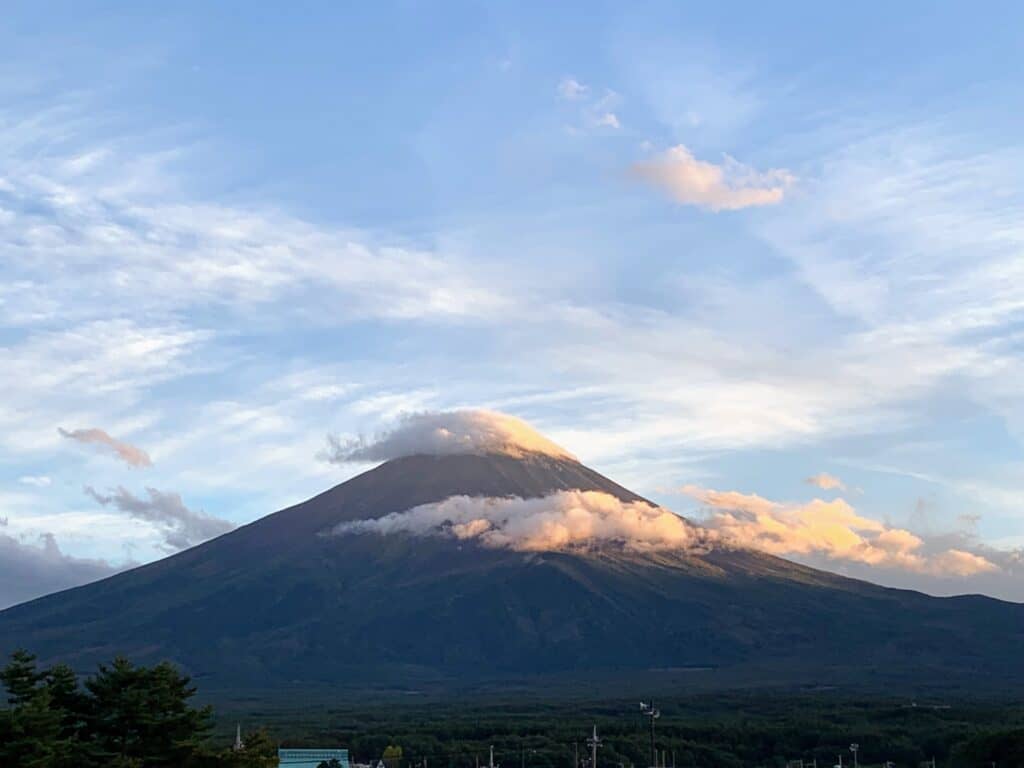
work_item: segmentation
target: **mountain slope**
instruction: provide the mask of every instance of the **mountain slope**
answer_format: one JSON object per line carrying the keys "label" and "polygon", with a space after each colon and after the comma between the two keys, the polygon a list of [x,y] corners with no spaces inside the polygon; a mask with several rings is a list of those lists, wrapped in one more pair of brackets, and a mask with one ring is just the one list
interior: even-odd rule
{"label": "mountain slope", "polygon": [[273,685],[286,681],[351,682],[418,677],[465,680],[596,670],[775,665],[784,668],[852,666],[922,677],[954,667],[979,679],[1022,676],[1015,658],[1024,638],[1024,607],[981,597],[942,599],[850,580],[754,552],[718,550],[699,557],[674,551],[643,555],[611,544],[597,551],[524,553],[449,539],[368,533],[340,536],[323,535],[342,522],[383,516],[456,495],[537,497],[567,489],[603,491],[627,502],[641,498],[574,460],[544,456],[422,455],[393,460],[317,496],[188,551],[114,577],[0,612],[0,652],[19,646],[87,668],[119,651],[146,662],[169,657],[197,676],[240,688]]}

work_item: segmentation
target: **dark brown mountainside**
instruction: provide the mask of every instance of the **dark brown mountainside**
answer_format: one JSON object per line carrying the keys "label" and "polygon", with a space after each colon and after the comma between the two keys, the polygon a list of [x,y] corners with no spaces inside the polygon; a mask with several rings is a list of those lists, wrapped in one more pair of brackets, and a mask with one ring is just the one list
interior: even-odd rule
{"label": "dark brown mountainside", "polygon": [[309,500],[182,553],[96,583],[49,596],[0,612],[0,652],[24,645],[48,660],[62,659],[84,669],[121,652],[141,661],[171,658],[197,677],[235,688],[260,688],[298,681],[333,684],[408,679],[466,681],[591,671],[621,672],[670,667],[818,669],[859,667],[867,675],[936,681],[952,669],[958,678],[1005,681],[1022,677],[1019,654],[1024,645],[1024,606],[976,596],[942,599],[842,578],[760,553],[722,550],[705,555],[643,554],[609,546],[597,552],[522,553],[448,539],[367,533],[339,536],[322,535],[341,522],[381,516],[454,495],[538,497],[560,489],[600,490],[628,501],[639,497],[576,461],[540,456],[413,456],[391,461]]}

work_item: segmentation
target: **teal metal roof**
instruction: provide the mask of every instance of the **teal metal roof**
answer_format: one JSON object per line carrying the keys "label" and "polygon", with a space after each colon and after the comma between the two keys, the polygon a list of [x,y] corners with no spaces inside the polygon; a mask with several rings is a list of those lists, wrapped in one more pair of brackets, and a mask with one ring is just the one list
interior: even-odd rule
{"label": "teal metal roof", "polygon": [[321,748],[317,749],[278,749],[279,768],[317,768],[321,763],[335,759],[345,768],[350,768],[348,750],[335,748]]}

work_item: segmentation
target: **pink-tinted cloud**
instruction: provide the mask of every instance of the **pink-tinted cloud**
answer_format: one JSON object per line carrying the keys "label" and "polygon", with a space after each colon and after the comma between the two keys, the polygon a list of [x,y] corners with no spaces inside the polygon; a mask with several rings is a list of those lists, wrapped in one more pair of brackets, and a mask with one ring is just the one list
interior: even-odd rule
{"label": "pink-tinted cloud", "polygon": [[113,437],[105,431],[98,428],[78,429],[69,431],[58,427],[58,431],[63,437],[83,443],[97,445],[112,452],[123,461],[133,467],[150,467],[152,463],[147,451]]}
{"label": "pink-tinted cloud", "polygon": [[842,491],[846,490],[845,484],[837,477],[827,473],[822,472],[807,478],[804,482],[824,490],[837,490]]}
{"label": "pink-tinted cloud", "polygon": [[782,201],[794,178],[788,171],[781,169],[759,172],[727,156],[721,165],[697,159],[687,147],[678,144],[651,159],[634,164],[631,169],[632,175],[665,191],[677,202],[714,211],[735,210],[751,207],[774,205]]}

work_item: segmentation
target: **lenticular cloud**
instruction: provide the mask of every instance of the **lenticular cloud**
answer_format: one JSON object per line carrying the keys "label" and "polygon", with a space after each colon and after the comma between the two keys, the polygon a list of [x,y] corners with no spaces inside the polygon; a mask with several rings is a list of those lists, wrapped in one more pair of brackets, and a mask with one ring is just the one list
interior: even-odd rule
{"label": "lenticular cloud", "polygon": [[533,453],[575,460],[575,456],[549,440],[524,421],[510,415],[482,409],[467,409],[443,412],[421,412],[402,415],[394,428],[378,434],[372,440],[361,437],[344,440],[336,436],[328,436],[329,446],[324,458],[334,463],[386,461],[401,457],[420,454],[435,455],[500,453],[519,457]]}
{"label": "lenticular cloud", "polygon": [[707,534],[669,510],[640,501],[626,502],[603,492],[572,490],[533,499],[454,496],[439,502],[418,506],[404,512],[390,514],[378,519],[354,521],[338,525],[333,532],[338,535],[361,533],[430,535],[477,541],[484,546],[522,551],[547,551],[586,548],[603,543],[618,543],[627,548],[642,551],[669,549],[695,550],[706,548]]}

